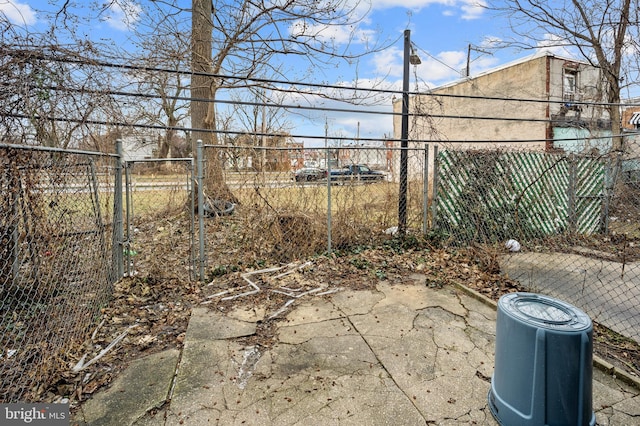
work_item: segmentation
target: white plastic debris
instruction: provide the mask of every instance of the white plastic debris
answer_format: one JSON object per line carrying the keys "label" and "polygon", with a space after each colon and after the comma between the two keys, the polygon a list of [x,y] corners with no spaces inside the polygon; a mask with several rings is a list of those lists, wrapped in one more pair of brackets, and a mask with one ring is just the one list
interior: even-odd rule
{"label": "white plastic debris", "polygon": [[132,328],[137,327],[137,324],[131,325],[123,332],[112,341],[108,346],[101,350],[99,354],[89,361],[85,363],[85,361],[87,354],[83,355],[81,359],[78,362],[72,369],[73,372],[78,372],[91,365],[102,357],[122,340]]}
{"label": "white plastic debris", "polygon": [[513,239],[509,239],[505,244],[505,246],[508,250],[512,252],[516,252],[520,251],[521,247],[520,243],[517,240]]}
{"label": "white plastic debris", "polygon": [[393,227],[388,228],[383,232],[388,235],[394,235],[394,236],[398,233],[398,229],[399,230],[397,226],[393,226]]}

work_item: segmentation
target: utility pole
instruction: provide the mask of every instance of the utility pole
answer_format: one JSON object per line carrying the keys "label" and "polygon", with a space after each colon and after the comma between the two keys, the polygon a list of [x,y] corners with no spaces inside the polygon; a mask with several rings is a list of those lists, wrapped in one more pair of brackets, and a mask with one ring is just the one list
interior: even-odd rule
{"label": "utility pole", "polygon": [[360,152],[359,148],[361,144],[360,143],[360,123],[358,120],[357,125],[356,144],[356,150],[355,154],[356,158],[356,163],[359,164],[360,162]]}
{"label": "utility pole", "polygon": [[468,44],[468,48],[466,65],[465,72],[465,77],[469,77],[470,75],[470,55],[472,50],[482,53],[488,54],[492,54],[492,53]]}
{"label": "utility pole", "polygon": [[407,212],[408,165],[408,159],[409,107],[409,65],[419,65],[421,60],[412,50],[410,38],[410,30],[406,29],[404,33],[403,83],[402,102],[401,133],[400,168],[399,202],[398,203],[398,231],[401,236],[404,236],[406,232]]}

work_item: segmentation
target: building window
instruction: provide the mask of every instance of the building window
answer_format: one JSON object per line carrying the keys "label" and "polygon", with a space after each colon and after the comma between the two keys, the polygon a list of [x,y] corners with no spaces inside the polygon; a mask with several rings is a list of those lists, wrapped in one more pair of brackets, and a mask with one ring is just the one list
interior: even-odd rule
{"label": "building window", "polygon": [[564,69],[563,88],[563,100],[567,102],[579,101],[578,94],[578,71],[570,69]]}

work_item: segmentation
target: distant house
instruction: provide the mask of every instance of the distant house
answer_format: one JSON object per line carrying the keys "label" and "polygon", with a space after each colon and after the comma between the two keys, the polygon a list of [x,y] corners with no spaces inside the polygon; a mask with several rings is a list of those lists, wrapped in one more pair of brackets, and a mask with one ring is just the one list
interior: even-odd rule
{"label": "distant house", "polygon": [[224,168],[230,170],[256,170],[273,172],[278,171],[288,171],[296,168],[300,168],[304,161],[303,154],[303,145],[294,141],[288,133],[273,134],[263,138],[247,133],[241,133],[228,140],[228,144],[221,148],[225,150]]}
{"label": "distant house", "polygon": [[634,105],[635,106],[623,107],[621,117],[623,130],[635,133],[636,132],[640,132],[640,106],[635,105],[639,100],[632,100]]}
{"label": "distant house", "polygon": [[[449,149],[524,148],[552,152],[606,152],[611,146],[611,128],[608,112],[602,107],[587,104],[602,101],[602,88],[603,79],[600,69],[582,61],[560,57],[546,51],[504,65],[433,89],[425,94],[410,97],[409,139],[411,147],[422,147],[427,143]],[[401,115],[394,115],[394,139],[401,139]],[[402,99],[396,99],[393,104],[394,113],[399,114],[402,110]]]}
{"label": "distant house", "polygon": [[156,140],[152,138],[139,137],[135,136],[126,136],[122,138],[123,156],[125,161],[139,161],[156,157],[156,155],[158,144]]}
{"label": "distant house", "polygon": [[623,171],[632,172],[637,173],[640,169],[640,106],[638,106],[640,99],[632,99],[628,101],[634,106],[623,106],[621,117],[623,134],[625,135],[625,152],[623,166]]}

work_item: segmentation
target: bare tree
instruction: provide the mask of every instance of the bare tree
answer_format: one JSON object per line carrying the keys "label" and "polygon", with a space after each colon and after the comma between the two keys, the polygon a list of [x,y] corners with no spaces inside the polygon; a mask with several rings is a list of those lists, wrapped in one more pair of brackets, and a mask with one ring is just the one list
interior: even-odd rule
{"label": "bare tree", "polygon": [[[105,128],[95,123],[118,122],[116,99],[109,93],[113,83],[110,74],[92,60],[99,55],[97,46],[88,40],[76,38],[74,21],[67,13],[68,1],[60,10],[49,15],[48,29],[38,34],[9,21],[7,17],[0,13],[0,26],[3,30],[0,36],[0,77],[3,83],[0,92],[0,130],[3,139],[16,143],[32,143],[64,148],[78,146],[92,133]],[[59,42],[59,38],[65,38],[65,43]]]}
{"label": "bare tree", "polygon": [[274,135],[290,134],[292,124],[287,121],[285,109],[279,107],[275,108],[267,105],[280,105],[284,103],[284,93],[269,92],[261,88],[250,88],[249,90],[231,94],[231,99],[233,103],[233,108],[220,112],[218,121],[222,120],[227,123],[225,127],[219,126],[220,129],[230,129],[229,123],[233,123],[234,128],[252,135],[248,140],[244,139],[249,145],[256,148],[254,154],[253,168],[260,171],[265,170],[268,146],[273,146],[273,142],[283,138],[274,137]]}
{"label": "bare tree", "polygon": [[[191,90],[192,98],[191,112],[192,126],[200,131],[194,131],[194,139],[201,139],[206,143],[217,144],[215,99],[220,90],[248,85],[251,77],[283,77],[279,59],[288,56],[305,57],[311,64],[320,65],[340,59],[349,61],[375,49],[375,43],[368,46],[365,52],[354,53],[350,51],[350,43],[338,44],[323,33],[336,28],[352,28],[351,41],[355,37],[358,17],[354,12],[357,4],[344,0],[333,2],[320,2],[313,0],[287,0],[276,2],[268,2],[261,0],[234,0],[227,2],[216,2],[215,11],[210,0],[192,0],[192,69],[193,73]],[[207,187],[213,196],[230,197],[222,182],[221,166],[215,157],[209,157]],[[240,79],[221,79],[220,75],[238,76]]]}
{"label": "bare tree", "polygon": [[638,0],[571,0],[564,2],[550,2],[546,0],[506,0],[497,3],[491,8],[505,13],[509,17],[512,29],[516,36],[512,44],[527,48],[537,48],[543,46],[574,48],[591,64],[600,68],[604,81],[604,88],[603,100],[611,121],[612,141],[612,154],[617,155],[624,152],[624,140],[621,134],[620,105],[622,89],[626,83],[635,80],[624,75],[631,60],[639,53],[637,41],[640,37],[638,17]]}
{"label": "bare tree", "polygon": [[183,72],[189,65],[190,40],[189,34],[184,31],[185,25],[179,14],[144,13],[145,19],[138,24],[137,40],[136,44],[138,48],[131,62],[138,65],[131,73],[131,80],[137,83],[137,92],[146,96],[135,104],[133,114],[136,120],[165,128],[164,134],[159,137],[158,158],[176,156],[178,129],[185,126],[189,113],[189,102],[185,100],[189,89],[189,79]]}
{"label": "bare tree", "polygon": [[92,123],[105,120],[105,117],[113,117],[114,100],[105,88],[109,85],[109,77],[99,68],[85,62],[86,57],[80,58],[75,52],[56,46],[34,46],[27,43],[11,46],[4,45],[0,47],[1,64],[0,69],[4,88],[0,96],[3,101],[0,108],[1,124],[3,134],[15,139],[16,133],[20,135],[21,142],[35,143],[48,146],[65,148],[78,145],[80,141],[90,133],[94,127]]}

